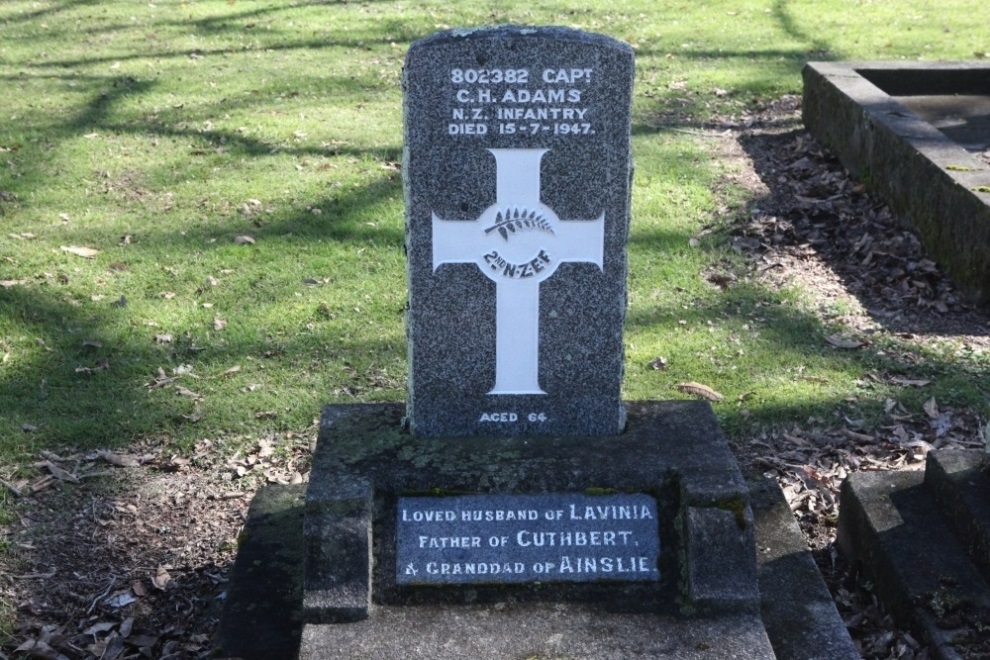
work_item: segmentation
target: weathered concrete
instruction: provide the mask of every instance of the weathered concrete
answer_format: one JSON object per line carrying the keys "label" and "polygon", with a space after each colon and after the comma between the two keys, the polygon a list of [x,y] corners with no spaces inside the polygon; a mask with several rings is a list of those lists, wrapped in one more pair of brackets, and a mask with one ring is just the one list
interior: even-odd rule
{"label": "weathered concrete", "polygon": [[762,618],[777,660],[858,660],[862,656],[852,641],[810,552],[805,539],[777,482],[767,479],[750,483],[751,501],[755,522]]}
{"label": "weathered concrete", "polygon": [[[428,438],[412,436],[401,428],[402,404],[327,407],[312,467],[306,507],[306,618],[310,623],[362,619],[380,605],[503,602],[508,592],[519,601],[605,603],[642,612],[755,611],[759,608],[752,521],[746,485],[708,404],[703,402],[631,402],[627,432],[615,437],[485,438]],[[610,492],[645,493],[655,497],[660,518],[660,580],[654,582],[603,584],[450,585],[440,589],[396,584],[396,508],[398,496],[436,496],[466,494],[531,493],[605,494]],[[723,549],[715,553],[714,539]]]}
{"label": "weathered concrete", "polygon": [[[408,607],[376,606],[370,618],[360,622],[306,625],[302,634],[303,658],[356,657],[450,658],[469,657],[494,657],[491,644],[499,643],[506,653],[527,650],[512,657],[557,658],[775,658],[779,660],[851,660],[859,658],[809,553],[803,537],[777,485],[768,481],[750,485],[755,524],[762,623],[756,613],[732,614],[713,620],[689,616],[623,612],[586,603],[521,603],[510,599],[482,604],[415,605]],[[302,501],[305,485],[288,487],[266,486],[256,494],[242,538],[224,613],[217,653],[226,658],[290,660],[299,656],[302,611]],[[343,655],[341,643],[353,644],[352,650],[363,644],[369,655]],[[497,641],[516,629],[527,632],[508,640]],[[368,640],[384,634],[376,652]],[[530,637],[531,645],[523,646],[523,637]],[[612,633],[625,635],[616,643]]]}
{"label": "weathered concrete", "polygon": [[626,660],[633,658],[662,658],[668,660],[709,660],[713,659],[774,660],[774,655],[757,614],[736,615],[707,619],[697,619],[648,614],[615,613],[589,604],[557,603],[498,603],[491,605],[397,607],[383,608],[365,621],[341,625],[305,626],[300,657],[304,660],[324,660],[328,658],[361,658],[365,660],[476,660],[565,659]]}
{"label": "weathered concrete", "polygon": [[[804,68],[803,118],[807,128],[828,148],[835,153],[850,172],[883,196],[897,215],[905,219],[919,234],[929,254],[952,275],[965,295],[980,303],[990,303],[990,165],[966,150],[963,144],[977,148],[987,142],[977,135],[988,119],[979,112],[990,95],[990,63],[814,62]],[[936,97],[952,95],[983,97],[984,101],[941,131],[929,121],[939,123],[933,113],[947,102]],[[928,121],[910,108],[926,112]],[[949,138],[955,133],[963,143]]]}
{"label": "weathered concrete", "polygon": [[983,573],[990,582],[990,456],[979,450],[944,450],[929,453],[927,463],[925,480],[948,523]]}
{"label": "weathered concrete", "polygon": [[925,483],[925,475],[920,471],[855,473],[844,482],[841,494],[838,542],[842,552],[859,565],[882,601],[900,625],[911,628],[918,637],[933,646],[936,657],[948,660],[963,657],[985,657],[990,651],[990,643],[985,632],[990,623],[990,589],[963,546],[951,531],[940,508]]}
{"label": "weathered concrete", "polygon": [[270,485],[260,489],[252,501],[244,529],[238,540],[238,554],[231,576],[216,645],[216,656],[245,660],[276,660],[294,658],[298,655],[302,624],[302,575],[303,521],[305,484],[292,486]]}

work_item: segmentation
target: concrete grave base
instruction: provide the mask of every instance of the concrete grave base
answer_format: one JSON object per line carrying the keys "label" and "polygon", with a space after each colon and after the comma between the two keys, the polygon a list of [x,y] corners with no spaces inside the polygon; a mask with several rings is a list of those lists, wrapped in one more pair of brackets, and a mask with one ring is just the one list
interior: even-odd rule
{"label": "concrete grave base", "polygon": [[855,473],[844,482],[841,495],[838,542],[843,552],[862,569],[865,577],[873,583],[877,594],[901,626],[908,627],[921,639],[934,647],[936,658],[990,657],[990,588],[987,581],[990,576],[990,463],[985,453],[974,450],[940,450],[929,453],[925,471]]}
{"label": "concrete grave base", "polygon": [[323,660],[327,658],[359,658],[371,660],[415,659],[450,660],[553,658],[612,660],[635,658],[662,658],[692,660],[731,658],[742,660],[774,660],[774,654],[759,616],[742,614],[703,619],[646,614],[615,614],[587,604],[529,604],[496,606],[436,606],[383,609],[365,621],[349,624],[307,625],[303,631],[300,659]]}
{"label": "concrete grave base", "polygon": [[[570,658],[858,658],[778,487],[770,481],[749,486],[743,480],[708,405],[694,402],[630,403],[630,430],[616,438],[465,441],[413,439],[400,430],[401,405],[334,406],[327,409],[304,507],[300,487],[263,489],[254,500],[233,575],[221,630],[220,650],[229,657],[252,658],[457,658],[565,657]],[[656,492],[661,513],[661,581],[648,584],[586,584],[396,587],[387,539],[396,524],[381,515],[393,493],[451,486],[476,492],[591,491],[609,486]],[[306,564],[305,591],[301,573]]]}
{"label": "concrete grave base", "polygon": [[978,155],[990,149],[990,65],[986,62],[813,62],[805,66],[802,108],[805,125],[820,142],[837,155],[847,170],[884,197],[892,209],[918,232],[928,253],[953,276],[963,291],[976,302],[990,303],[990,164]]}

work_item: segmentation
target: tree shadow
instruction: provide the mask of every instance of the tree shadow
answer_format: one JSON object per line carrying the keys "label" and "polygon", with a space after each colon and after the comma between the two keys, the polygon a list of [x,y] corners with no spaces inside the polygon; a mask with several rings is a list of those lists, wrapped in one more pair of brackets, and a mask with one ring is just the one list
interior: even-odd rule
{"label": "tree shadow", "polygon": [[768,193],[749,201],[741,230],[777,251],[809,246],[877,325],[893,333],[944,336],[990,336],[987,317],[981,310],[967,306],[949,276],[941,272],[927,256],[916,233],[892,215],[884,202],[867,193],[833,155],[821,148],[803,128],[786,131],[751,132],[738,139]]}

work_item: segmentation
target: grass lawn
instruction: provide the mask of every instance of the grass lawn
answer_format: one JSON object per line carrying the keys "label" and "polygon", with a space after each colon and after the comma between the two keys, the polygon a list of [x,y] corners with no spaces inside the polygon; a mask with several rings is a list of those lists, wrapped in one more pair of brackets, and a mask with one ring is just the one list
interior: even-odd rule
{"label": "grass lawn", "polygon": [[[633,144],[635,159],[625,394],[630,399],[676,398],[679,381],[704,382],[726,396],[714,408],[733,435],[801,420],[852,405],[869,421],[892,395],[916,410],[928,398],[987,411],[987,356],[934,350],[920,367],[890,361],[899,340],[891,336],[863,351],[838,351],[824,340],[839,329],[824,322],[801,290],[776,291],[750,283],[721,290],[701,277],[707,268],[741,266],[721,228],[754,200],[697,130],[708,119],[744,114],[785,94],[800,94],[802,64],[815,59],[968,59],[990,52],[984,0],[922,1],[759,0],[692,2],[617,0],[591,8],[562,1],[422,2],[339,2],[252,0],[158,1],[6,0],[0,5],[0,359],[0,479],[23,477],[40,450],[114,448],[145,440],[168,443],[180,454],[202,438],[278,437],[280,442],[309,442],[306,431],[327,402],[403,400],[405,379],[403,215],[401,176],[401,66],[409,42],[447,27],[499,23],[560,24],[601,32],[632,43],[637,54]],[[907,394],[878,385],[863,389],[864,374],[887,370],[934,381]],[[649,366],[662,355],[666,371]]]}

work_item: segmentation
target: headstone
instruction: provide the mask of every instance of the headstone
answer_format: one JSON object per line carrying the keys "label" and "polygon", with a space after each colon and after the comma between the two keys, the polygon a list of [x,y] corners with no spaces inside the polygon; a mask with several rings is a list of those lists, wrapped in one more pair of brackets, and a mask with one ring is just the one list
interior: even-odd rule
{"label": "headstone", "polygon": [[404,163],[409,290],[408,345],[410,364],[408,419],[414,436],[502,435],[616,435],[626,424],[620,393],[623,365],[622,331],[626,305],[626,242],[629,222],[631,97],[634,65],[631,47],[612,39],[564,28],[504,28],[446,31],[411,46],[404,71],[405,108]]}
{"label": "headstone", "polygon": [[410,302],[408,322],[411,367],[408,403],[331,405],[324,412],[306,496],[302,657],[431,658],[605,657],[774,658],[759,612],[753,518],[746,484],[707,402],[628,402],[620,401],[630,175],[629,142],[633,59],[630,47],[605,37],[563,28],[504,27],[442,33],[412,45],[406,64],[405,174]]}

